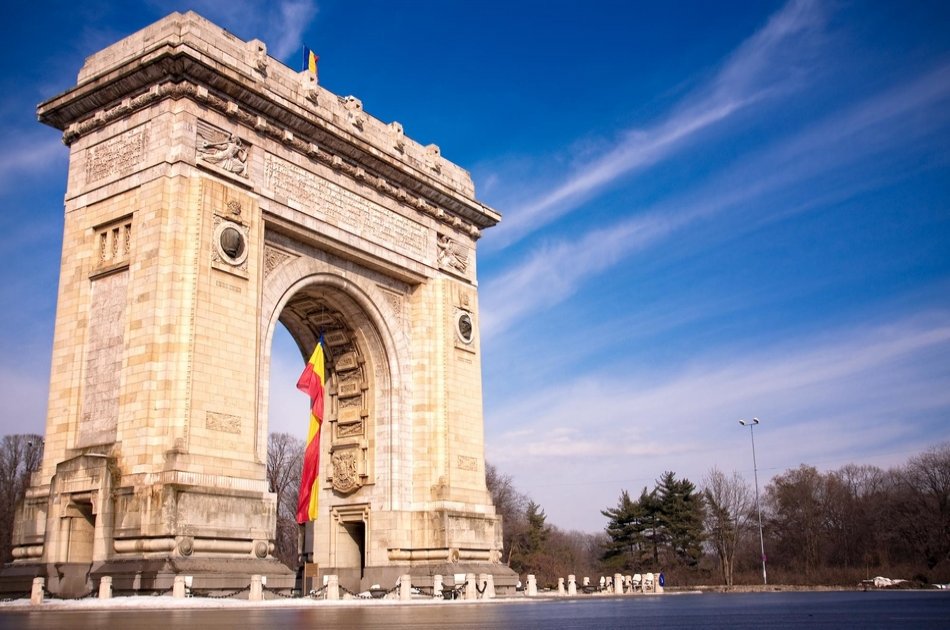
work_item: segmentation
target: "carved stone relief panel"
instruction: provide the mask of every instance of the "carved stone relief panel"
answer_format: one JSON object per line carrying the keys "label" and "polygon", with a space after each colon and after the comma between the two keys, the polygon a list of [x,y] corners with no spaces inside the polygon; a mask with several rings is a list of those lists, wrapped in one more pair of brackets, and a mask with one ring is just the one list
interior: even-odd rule
{"label": "carved stone relief panel", "polygon": [[203,121],[199,120],[197,124],[196,157],[198,162],[212,165],[230,174],[245,178],[248,176],[248,157],[249,147],[247,143],[232,133],[213,126]]}
{"label": "carved stone relief panel", "polygon": [[361,448],[345,448],[332,452],[331,456],[332,476],[332,486],[335,491],[346,494],[353,492],[361,486],[360,474],[362,455]]}
{"label": "carved stone relief panel", "polygon": [[269,245],[265,245],[264,258],[264,274],[266,279],[273,271],[285,263],[296,257],[288,253]]}
{"label": "carved stone relief panel", "polygon": [[458,275],[465,275],[469,265],[470,249],[460,241],[451,236],[443,234],[439,234],[437,239],[438,251],[438,263],[440,268]]}
{"label": "carved stone relief panel", "polygon": [[94,245],[95,251],[96,270],[104,271],[129,262],[132,248],[133,223],[131,217],[124,218],[96,228]]}
{"label": "carved stone relief panel", "polygon": [[86,157],[85,177],[87,185],[95,183],[99,181],[127,175],[132,172],[145,159],[148,143],[148,125],[141,125],[89,148]]}
{"label": "carved stone relief panel", "polygon": [[77,447],[115,442],[119,408],[121,366],[124,346],[128,283],[129,275],[127,269],[117,273],[109,274],[92,281],[92,301],[90,309],[81,421],[77,437]]}

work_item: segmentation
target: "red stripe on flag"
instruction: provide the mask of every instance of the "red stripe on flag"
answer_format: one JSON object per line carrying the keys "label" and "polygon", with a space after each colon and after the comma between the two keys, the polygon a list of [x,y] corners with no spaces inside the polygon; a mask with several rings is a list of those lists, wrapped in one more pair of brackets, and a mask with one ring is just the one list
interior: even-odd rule
{"label": "red stripe on flag", "polygon": [[324,400],[325,370],[322,335],[311,357],[297,382],[297,388],[311,397],[311,412],[298,497],[297,521],[300,525],[316,518],[317,504],[319,493],[318,478],[319,474],[320,432],[324,411]]}

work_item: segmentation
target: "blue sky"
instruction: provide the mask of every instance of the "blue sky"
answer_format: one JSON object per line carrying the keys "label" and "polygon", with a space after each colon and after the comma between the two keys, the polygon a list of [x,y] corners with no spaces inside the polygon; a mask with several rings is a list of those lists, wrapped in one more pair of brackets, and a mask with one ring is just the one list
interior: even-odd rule
{"label": "blue sky", "polygon": [[[551,523],[594,532],[605,525],[600,509],[614,504],[622,488],[637,493],[667,469],[698,483],[712,466],[753,478],[749,435],[736,420],[759,416],[756,443],[761,481],[804,462],[829,470],[850,462],[890,466],[950,437],[950,6],[939,2],[493,2],[198,1],[93,2],[18,4],[0,27],[8,52],[0,58],[0,304],[0,427],[3,433],[43,431],[68,157],[57,132],[35,123],[35,104],[73,85],[84,57],[175,10],[193,9],[245,39],[261,38],[273,56],[296,68],[303,43],[320,54],[320,83],[340,95],[355,94],[369,113],[386,122],[398,120],[415,141],[439,144],[445,157],[471,170],[479,197],[505,216],[478,244],[487,457],[544,507]],[[289,386],[273,391],[274,430],[305,432],[295,418],[306,405],[292,389],[300,366],[286,339],[277,339],[272,378]]]}

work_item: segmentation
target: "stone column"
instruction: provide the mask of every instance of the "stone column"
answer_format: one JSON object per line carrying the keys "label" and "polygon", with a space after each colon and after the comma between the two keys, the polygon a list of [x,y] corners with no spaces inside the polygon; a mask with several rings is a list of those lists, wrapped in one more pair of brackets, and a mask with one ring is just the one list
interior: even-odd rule
{"label": "stone column", "polygon": [[112,596],[112,576],[103,576],[100,580],[99,587],[99,591],[98,595],[99,599],[110,599]]}
{"label": "stone column", "polygon": [[493,574],[487,574],[487,578],[486,581],[487,585],[483,594],[483,598],[488,599],[494,599],[496,596],[494,582],[494,578]]}
{"label": "stone column", "polygon": [[442,591],[443,587],[443,576],[439,574],[435,574],[433,578],[433,597],[437,599],[443,599],[443,595]]}
{"label": "stone column", "polygon": [[173,591],[173,598],[185,598],[185,576],[179,575],[174,576]]}
{"label": "stone column", "polygon": [[566,593],[565,588],[565,582],[564,578],[559,577],[558,580],[557,592],[558,596],[565,596]]}
{"label": "stone column", "polygon": [[41,577],[37,577],[33,579],[31,593],[31,605],[37,605],[42,604],[44,600],[45,578]]}
{"label": "stone column", "polygon": [[568,596],[577,596],[577,590],[576,577],[573,573],[568,576]]}
{"label": "stone column", "polygon": [[476,581],[476,575],[473,573],[466,574],[466,579],[464,599],[467,600],[474,600],[477,598]]}
{"label": "stone column", "polygon": [[531,597],[537,596],[538,592],[537,588],[536,577],[534,574],[528,574],[527,580],[526,596]]}
{"label": "stone column", "polygon": [[399,600],[411,600],[411,576],[408,574],[404,574],[400,576]]}
{"label": "stone column", "polygon": [[620,595],[618,594],[623,594],[623,576],[619,573],[615,573],[613,579],[614,593]]}
{"label": "stone column", "polygon": [[261,575],[256,574],[251,576],[250,589],[248,599],[250,601],[259,601],[263,600],[263,595]]}

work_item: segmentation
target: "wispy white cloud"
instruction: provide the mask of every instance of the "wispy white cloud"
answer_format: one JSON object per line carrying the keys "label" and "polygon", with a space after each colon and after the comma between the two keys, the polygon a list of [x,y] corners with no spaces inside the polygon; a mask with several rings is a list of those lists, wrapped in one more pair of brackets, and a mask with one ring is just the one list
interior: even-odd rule
{"label": "wispy white cloud", "polygon": [[622,176],[651,166],[678,149],[683,149],[689,140],[697,138],[701,132],[727,119],[756,102],[791,89],[804,73],[801,62],[812,57],[812,48],[820,38],[823,16],[819,4],[808,0],[792,0],[768,21],[765,26],[737,48],[714,77],[705,85],[688,96],[663,119],[651,126],[631,129],[621,134],[616,144],[600,157],[582,165],[561,184],[507,213],[505,222],[488,246],[507,246],[575,209],[585,200]]}
{"label": "wispy white cloud", "polygon": [[244,38],[259,38],[268,45],[268,55],[286,61],[291,55],[300,51],[302,44],[302,35],[311,24],[318,12],[318,4],[313,0],[281,0],[277,2],[270,2],[266,0],[230,0],[226,2],[215,0],[193,0],[187,4],[174,0],[158,0],[154,3],[166,11],[176,10],[185,11],[191,9]]}
{"label": "wispy white cloud", "polygon": [[0,191],[4,190],[16,183],[26,174],[41,174],[52,168],[58,168],[65,165],[68,157],[68,150],[54,135],[37,134],[14,134],[8,135],[3,149],[0,153]]}
{"label": "wispy white cloud", "polygon": [[272,38],[270,55],[280,59],[285,59],[293,53],[301,50],[302,42],[301,38],[303,33],[317,15],[318,9],[316,4],[308,0],[289,0],[279,3],[280,19],[269,31],[268,36]]}
{"label": "wispy white cloud", "polygon": [[[940,312],[873,325],[865,324],[780,343],[752,351],[706,354],[675,373],[657,377],[638,367],[611,366],[610,370],[563,380],[550,388],[514,400],[488,418],[486,457],[525,484],[524,490],[543,500],[548,486],[555,487],[559,505],[571,504],[571,511],[548,511],[558,524],[591,528],[575,514],[593,515],[614,500],[618,484],[635,491],[633,480],[651,480],[667,469],[697,481],[711,466],[751,473],[747,442],[738,431],[737,419],[758,414],[765,424],[756,432],[760,470],[778,472],[801,463],[843,465],[855,452],[880,453],[883,461],[896,451],[905,452],[950,437],[950,428],[939,435],[908,418],[942,418],[950,408],[950,368],[943,359],[950,350],[950,313]],[[572,495],[571,483],[589,483]],[[492,430],[512,426],[513,430]]]}
{"label": "wispy white cloud", "polygon": [[[930,70],[903,83],[883,91],[842,112],[836,113],[795,134],[744,158],[715,174],[708,182],[661,201],[631,217],[565,240],[547,242],[535,248],[522,260],[483,282],[482,329],[486,338],[499,335],[527,315],[552,306],[572,296],[583,283],[632,255],[663,243],[673,234],[699,224],[709,227],[708,220],[750,204],[754,200],[779,191],[797,188],[798,192],[764,210],[757,208],[737,227],[733,220],[727,229],[706,229],[704,239],[734,238],[739,230],[751,231],[765,223],[871,190],[884,182],[865,173],[859,181],[838,181],[832,190],[820,192],[803,185],[816,177],[825,177],[847,167],[878,158],[893,159],[896,147],[906,148],[918,140],[934,142],[933,131],[950,123],[950,63]],[[894,173],[884,172],[884,179],[895,177]]]}

